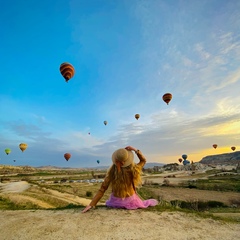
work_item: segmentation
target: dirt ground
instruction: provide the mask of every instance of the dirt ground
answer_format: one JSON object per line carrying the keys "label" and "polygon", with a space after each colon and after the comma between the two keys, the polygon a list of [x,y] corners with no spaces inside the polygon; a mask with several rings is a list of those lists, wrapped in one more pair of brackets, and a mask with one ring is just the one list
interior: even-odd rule
{"label": "dirt ground", "polygon": [[[66,210],[4,210],[0,210],[0,240],[38,240],[42,239],[46,240],[50,239],[89,240],[109,239],[116,240],[139,240],[144,239],[157,240],[161,239],[166,240],[197,240],[202,239],[233,240],[238,239],[240,232],[240,224],[227,223],[222,221],[217,221],[210,218],[201,218],[189,213],[148,211],[139,209],[135,210],[110,209],[106,207],[98,207],[86,213],[81,213],[82,209]],[[183,199],[181,200],[192,199],[207,200],[211,199],[226,202],[232,197],[240,197],[239,193],[228,193],[228,194],[212,191],[204,191],[193,189],[180,189],[168,187],[162,187],[157,189],[159,196],[166,200]],[[17,183],[1,184],[1,193],[8,194],[17,201],[30,201],[44,208],[51,208],[52,206],[41,201],[27,196],[20,195],[21,192],[25,191],[31,186],[26,182],[15,182]],[[80,198],[67,193],[63,193],[53,190],[47,190],[53,195],[59,199],[87,206],[91,200]]]}
{"label": "dirt ground", "polygon": [[226,223],[209,219],[200,218],[190,214],[175,212],[157,212],[141,210],[131,210],[109,209],[102,207],[90,211],[86,213],[81,213],[81,210],[64,210],[60,211],[44,210],[40,210],[32,211],[28,210],[8,211],[0,211],[0,227],[1,231],[0,236],[0,240],[39,240],[41,239],[48,240],[52,239],[63,240],[67,239],[72,240],[103,240],[143,240],[147,239],[154,240],[199,240],[203,239],[210,240],[234,240],[239,239],[240,229],[240,224]]}
{"label": "dirt ground", "polygon": [[[31,186],[28,182],[24,181],[18,181],[20,182],[0,183],[0,196],[7,196],[12,202],[17,203],[26,202],[30,202],[35,205],[46,209],[55,207],[47,202],[37,199],[33,197],[27,196],[22,195],[21,192],[23,192],[31,188]],[[87,206],[90,202],[91,200],[72,195],[73,194],[63,193],[55,190],[47,189],[47,194],[56,197],[54,198],[63,201],[67,202],[65,203],[70,203],[82,205]]]}
{"label": "dirt ground", "polygon": [[224,203],[229,206],[230,205],[232,205],[232,200],[237,200],[237,198],[240,202],[240,193],[234,192],[222,192],[205,190],[193,189],[183,188],[165,187],[161,187],[159,188],[152,188],[152,189],[155,193],[157,195],[163,200],[169,201],[173,200],[192,201],[216,201]]}

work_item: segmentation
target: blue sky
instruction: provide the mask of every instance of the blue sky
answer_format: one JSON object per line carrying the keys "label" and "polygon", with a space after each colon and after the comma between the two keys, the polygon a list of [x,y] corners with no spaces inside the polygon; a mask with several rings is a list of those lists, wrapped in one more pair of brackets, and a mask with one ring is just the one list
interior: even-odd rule
{"label": "blue sky", "polygon": [[[0,59],[1,78],[0,99],[0,164],[41,166],[48,165],[67,167],[89,167],[110,165],[112,152],[119,148],[131,145],[142,150],[149,162],[171,163],[176,162],[183,154],[187,154],[189,160],[196,162],[208,155],[231,152],[230,146],[240,147],[240,0],[113,0],[56,0],[30,1],[3,1],[0,12],[1,30]],[[58,68],[62,62],[70,62],[75,68],[75,76],[66,83]],[[172,101],[167,105],[162,99],[163,93],[172,92]],[[23,142],[28,144],[28,149],[22,153],[17,145]],[[63,156],[67,151],[73,155],[67,163]],[[13,151],[8,155],[4,153],[5,148],[9,148]],[[133,118],[136,113],[140,114],[140,120]],[[212,147],[213,143],[219,144],[217,150]],[[109,124],[102,124],[106,120]]]}

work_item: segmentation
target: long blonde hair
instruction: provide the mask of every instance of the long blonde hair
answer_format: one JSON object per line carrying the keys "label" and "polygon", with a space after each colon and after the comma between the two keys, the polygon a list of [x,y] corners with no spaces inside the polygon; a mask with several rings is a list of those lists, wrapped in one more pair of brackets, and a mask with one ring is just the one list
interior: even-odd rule
{"label": "long blonde hair", "polygon": [[118,171],[117,166],[114,164],[110,167],[107,173],[107,177],[109,178],[110,185],[112,185],[112,189],[116,196],[122,197],[123,198],[127,196],[130,196],[131,193],[128,191],[132,188],[128,187],[133,185],[134,188],[138,188],[142,185],[141,172],[141,168],[136,164],[134,163],[126,167],[121,167],[120,171]]}

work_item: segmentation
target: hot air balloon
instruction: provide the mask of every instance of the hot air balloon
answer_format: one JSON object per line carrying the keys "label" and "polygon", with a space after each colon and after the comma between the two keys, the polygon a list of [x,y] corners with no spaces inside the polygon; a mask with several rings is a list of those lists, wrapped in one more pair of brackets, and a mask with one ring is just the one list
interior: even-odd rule
{"label": "hot air balloon", "polygon": [[106,121],[104,121],[104,125],[107,125],[108,122]]}
{"label": "hot air balloon", "polygon": [[60,71],[63,77],[65,78],[66,82],[68,82],[74,75],[75,71],[73,66],[69,63],[65,62],[66,63],[62,63],[60,66]]}
{"label": "hot air balloon", "polygon": [[71,154],[70,153],[66,153],[65,152],[64,157],[67,161],[71,158]]}
{"label": "hot air balloon", "polygon": [[7,148],[6,147],[5,152],[7,155],[11,153],[11,149]]}
{"label": "hot air balloon", "polygon": [[12,161],[16,162],[16,160],[14,160]]}
{"label": "hot air balloon", "polygon": [[100,160],[97,160],[98,165],[100,162]]}
{"label": "hot air balloon", "polygon": [[187,159],[187,155],[185,154],[183,154],[182,157],[185,161]]}
{"label": "hot air balloon", "polygon": [[138,120],[140,118],[140,114],[135,114],[135,118]]}
{"label": "hot air balloon", "polygon": [[234,146],[231,147],[232,151],[235,151],[236,147]]}
{"label": "hot air balloon", "polygon": [[216,144],[211,145],[214,146],[212,147],[216,149],[218,145]]}
{"label": "hot air balloon", "polygon": [[19,147],[23,153],[27,148],[29,146],[25,143],[21,143],[20,142]]}
{"label": "hot air balloon", "polygon": [[168,105],[169,103],[170,102],[172,98],[172,94],[170,93],[165,93],[162,97],[163,101],[165,101]]}
{"label": "hot air balloon", "polygon": [[180,157],[178,160],[181,164],[182,160]]}
{"label": "hot air balloon", "polygon": [[184,158],[183,165],[187,165],[190,164],[190,161],[189,161],[185,159]]}
{"label": "hot air balloon", "polygon": [[88,134],[90,135],[90,131]]}

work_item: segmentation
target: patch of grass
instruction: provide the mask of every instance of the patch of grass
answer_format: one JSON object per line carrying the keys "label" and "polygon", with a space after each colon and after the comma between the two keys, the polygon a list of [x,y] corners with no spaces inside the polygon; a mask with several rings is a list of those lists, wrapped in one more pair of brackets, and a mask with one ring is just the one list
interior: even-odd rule
{"label": "patch of grass", "polygon": [[239,176],[233,175],[229,175],[227,176],[213,176],[208,179],[199,179],[193,182],[191,181],[179,184],[179,186],[187,188],[194,188],[202,190],[209,190],[226,192],[230,191],[235,192],[240,192],[240,180]]}
{"label": "patch of grass", "polygon": [[10,198],[0,196],[0,209],[3,210],[20,210],[35,209],[39,209],[39,206],[36,205],[29,202],[15,203],[9,199]]}
{"label": "patch of grass", "polygon": [[32,176],[44,176],[55,175],[55,173],[45,172],[38,172],[36,173],[18,173],[16,176],[20,177],[29,176],[27,177]]}
{"label": "patch of grass", "polygon": [[[66,206],[54,208],[54,210],[63,210],[80,208],[84,208],[86,206],[73,204],[72,203],[67,205]],[[51,208],[50,210],[52,210]]]}
{"label": "patch of grass", "polygon": [[151,198],[158,199],[158,197],[154,192],[150,190],[146,187],[142,187],[138,189],[137,188],[137,192],[140,197],[144,200]]}
{"label": "patch of grass", "polygon": [[8,198],[3,198],[5,197],[0,196],[0,209],[4,210],[8,210],[9,209],[14,210],[16,208],[15,204],[11,202]]}
{"label": "patch of grass", "polygon": [[68,200],[60,199],[52,195],[45,193],[42,192],[41,194],[27,193],[22,194],[22,195],[31,197],[44,202],[57,208],[58,207],[64,207],[68,205],[69,203],[69,201]]}
{"label": "patch of grass", "polygon": [[212,208],[217,208],[222,207],[220,208],[225,208],[227,207],[224,203],[216,201],[187,201],[173,200],[169,202],[173,205],[172,206],[184,209],[187,209],[195,211],[203,212],[208,210]]}
{"label": "patch of grass", "polygon": [[153,198],[158,200],[159,204],[156,206],[149,209],[160,211],[167,211],[165,210],[171,211],[180,210],[178,211],[193,212],[208,212],[211,210],[215,209],[216,212],[219,209],[224,209],[225,212],[232,211],[232,208],[219,201],[209,201],[189,200],[190,201],[176,200],[178,199],[167,202],[169,201],[164,200],[164,196],[162,196],[156,193],[154,193],[154,188],[149,189],[147,186],[141,188],[137,191],[141,198],[145,200],[146,199]]}

